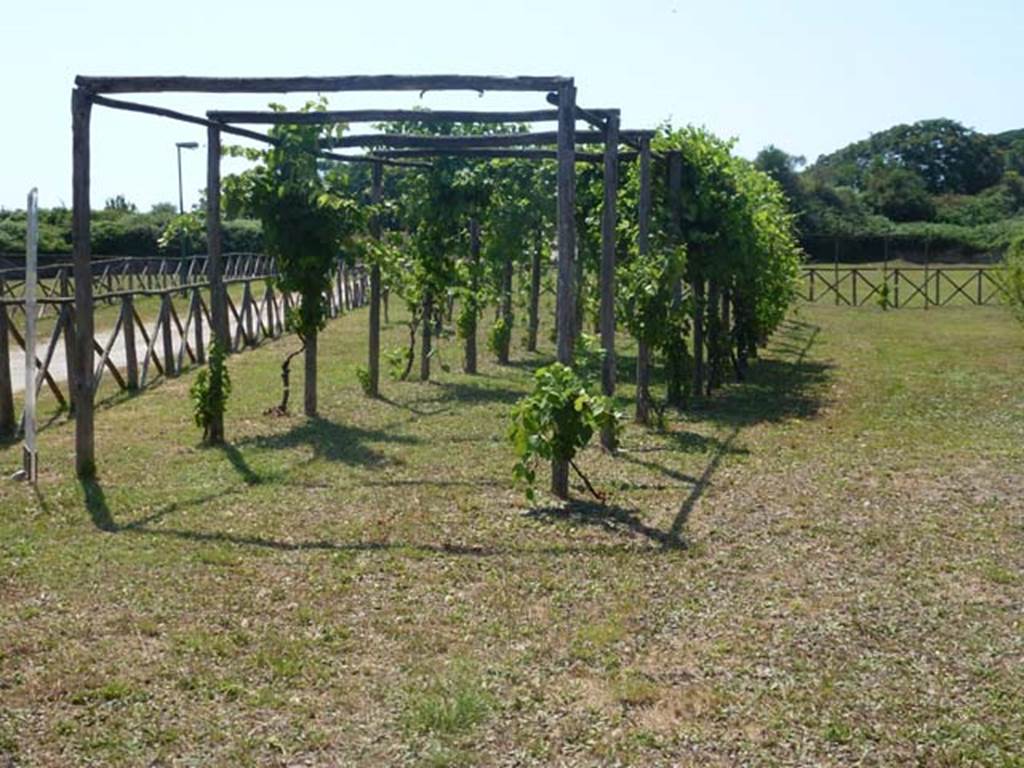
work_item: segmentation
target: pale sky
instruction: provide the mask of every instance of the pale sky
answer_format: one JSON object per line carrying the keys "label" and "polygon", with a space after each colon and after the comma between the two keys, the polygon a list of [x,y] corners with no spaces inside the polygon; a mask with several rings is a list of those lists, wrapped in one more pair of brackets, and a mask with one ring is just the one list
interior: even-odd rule
{"label": "pale sky", "polygon": [[[9,0],[0,11],[0,60],[6,117],[0,124],[0,206],[22,208],[28,188],[39,186],[42,205],[70,204],[70,91],[75,75],[215,75],[222,76],[404,74],[566,75],[575,77],[581,105],[622,108],[624,127],[652,127],[663,121],[702,124],[721,135],[739,137],[739,152],[750,157],[767,143],[813,158],[892,124],[946,116],[988,133],[1024,127],[1024,2],[1020,0],[865,0],[855,3],[804,0],[695,2],[691,0],[525,1],[493,4],[480,0],[281,2],[116,2],[112,0]],[[176,141],[205,141],[205,130],[153,117],[115,112],[96,106],[93,115],[92,206],[120,193],[146,210],[155,202],[177,200]],[[348,93],[329,96],[337,109],[377,106],[494,108],[545,107],[542,94],[389,94]],[[264,108],[270,99],[297,106],[306,96],[165,96],[147,94],[124,97],[198,113],[220,108]],[[183,156],[186,206],[194,202],[204,181],[204,151],[192,151]]]}

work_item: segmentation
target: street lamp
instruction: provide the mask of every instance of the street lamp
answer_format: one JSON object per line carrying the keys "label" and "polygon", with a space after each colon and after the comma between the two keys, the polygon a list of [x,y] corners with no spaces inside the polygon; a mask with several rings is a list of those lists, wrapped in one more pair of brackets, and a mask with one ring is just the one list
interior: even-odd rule
{"label": "street lamp", "polygon": [[[192,141],[188,142],[176,142],[177,153],[179,197],[179,214],[184,215],[183,198],[181,152],[182,149],[197,149],[199,146],[198,142]],[[185,232],[183,228],[180,233],[180,241],[181,255],[183,259],[186,255],[186,247]]]}

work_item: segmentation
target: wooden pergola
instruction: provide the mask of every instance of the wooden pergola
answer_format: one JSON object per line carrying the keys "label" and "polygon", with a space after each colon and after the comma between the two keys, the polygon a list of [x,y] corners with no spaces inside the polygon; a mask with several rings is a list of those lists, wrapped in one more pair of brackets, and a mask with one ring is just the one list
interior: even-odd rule
{"label": "wooden pergola", "polygon": [[[416,166],[431,157],[550,159],[557,161],[557,233],[558,269],[556,306],[557,360],[571,365],[575,339],[574,259],[575,245],[575,162],[603,162],[605,186],[602,219],[602,248],[600,290],[600,329],[602,346],[607,350],[602,373],[602,390],[610,396],[615,390],[614,294],[616,206],[619,158],[639,158],[641,175],[638,246],[643,254],[647,251],[651,197],[650,168],[650,131],[621,131],[618,109],[587,110],[577,106],[574,79],[566,77],[505,77],[449,75],[381,76],[252,78],[158,77],[77,77],[72,96],[73,138],[73,211],[72,220],[76,318],[73,368],[69,384],[76,410],[76,470],[81,476],[95,472],[93,352],[93,311],[90,256],[90,118],[93,105],[154,115],[205,126],[208,132],[207,193],[208,270],[214,338],[222,344],[228,335],[221,264],[220,165],[222,133],[272,144],[277,140],[238,124],[301,124],[403,121],[426,123],[519,123],[558,122],[556,131],[470,136],[426,136],[403,134],[357,134],[334,139],[331,149],[372,148],[371,155],[353,155],[324,150],[316,154],[325,160],[373,164],[373,200],[380,200],[382,165]],[[431,91],[508,91],[544,93],[552,108],[517,111],[398,110],[376,109],[313,112],[211,111],[202,117],[150,105],[110,98],[107,94],[180,92],[231,94],[258,93],[380,91]],[[369,359],[374,382],[379,377],[380,273],[376,266],[371,273]],[[552,490],[565,497],[568,486],[568,463],[555,461],[552,468]],[[577,143],[605,145],[603,154],[577,149]],[[588,122],[592,130],[576,131],[577,120]],[[620,142],[632,147],[634,152],[619,152]],[[217,434],[223,435],[222,423],[213,426]],[[602,436],[608,448],[612,437]]]}

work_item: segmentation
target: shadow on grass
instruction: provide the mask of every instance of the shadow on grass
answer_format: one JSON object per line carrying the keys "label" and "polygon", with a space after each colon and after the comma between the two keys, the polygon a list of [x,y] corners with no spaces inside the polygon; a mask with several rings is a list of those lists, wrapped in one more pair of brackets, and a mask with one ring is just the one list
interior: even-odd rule
{"label": "shadow on grass", "polygon": [[260,475],[252,469],[242,454],[237,447],[229,443],[224,443],[216,446],[225,456],[247,485],[257,485],[269,479]]}
{"label": "shadow on grass", "polygon": [[543,522],[565,522],[599,527],[605,530],[616,533],[625,531],[641,535],[666,548],[686,547],[685,541],[671,532],[667,533],[643,522],[635,511],[624,507],[574,499],[562,507],[537,508],[529,512],[528,516]]}
{"label": "shadow on grass", "polygon": [[815,416],[826,402],[828,387],[833,375],[833,366],[825,362],[807,360],[807,356],[817,339],[820,329],[816,326],[790,321],[785,323],[768,350],[777,357],[759,359],[750,369],[748,379],[743,383],[726,387],[710,399],[703,401],[699,415],[709,421],[731,427],[743,427],[766,422],[775,422],[793,418],[809,418]]}
{"label": "shadow on grass", "polygon": [[103,489],[99,481],[93,478],[84,478],[79,481],[83,491],[86,506],[95,527],[106,532],[115,532],[119,530],[119,526],[114,521]]}
{"label": "shadow on grass", "polygon": [[306,419],[285,433],[248,438],[239,442],[243,445],[253,445],[259,448],[272,450],[289,449],[306,446],[312,449],[314,458],[322,458],[328,461],[363,466],[376,466],[388,462],[388,457],[368,445],[368,443],[394,443],[409,445],[421,442],[418,438],[377,430],[368,430],[349,425],[341,425],[319,417]]}

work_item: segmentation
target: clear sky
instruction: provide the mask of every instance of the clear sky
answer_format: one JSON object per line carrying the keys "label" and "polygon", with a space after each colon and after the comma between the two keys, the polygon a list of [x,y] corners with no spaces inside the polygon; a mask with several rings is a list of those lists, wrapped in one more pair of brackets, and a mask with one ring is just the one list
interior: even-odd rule
{"label": "clear sky", "polygon": [[[232,76],[444,73],[574,75],[582,105],[622,108],[624,127],[651,127],[662,121],[702,124],[720,134],[739,138],[739,152],[750,157],[770,142],[809,159],[896,123],[945,116],[990,133],[1024,126],[1024,0],[861,0],[855,3],[830,0],[704,0],[588,0],[515,0],[498,5],[479,0],[280,1],[275,3],[181,0],[165,3],[104,0],[9,0],[0,11],[0,59],[6,119],[0,121],[0,206],[23,207],[27,189],[38,185],[43,205],[70,204],[70,92],[74,75],[184,74]],[[121,193],[144,209],[156,202],[177,200],[175,141],[205,140],[205,129],[96,107],[93,120],[93,206],[101,207],[105,198]],[[543,96],[407,94],[379,96],[353,93],[331,96],[331,106],[541,107]],[[218,108],[264,108],[271,96],[142,96],[137,99],[199,113]],[[204,152],[195,150],[184,156],[186,207],[195,201],[204,179]],[[275,99],[296,106],[304,96]]]}

